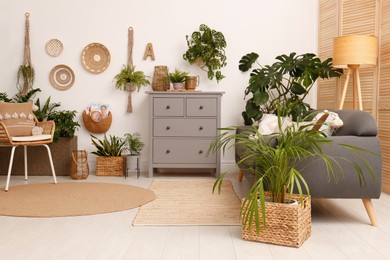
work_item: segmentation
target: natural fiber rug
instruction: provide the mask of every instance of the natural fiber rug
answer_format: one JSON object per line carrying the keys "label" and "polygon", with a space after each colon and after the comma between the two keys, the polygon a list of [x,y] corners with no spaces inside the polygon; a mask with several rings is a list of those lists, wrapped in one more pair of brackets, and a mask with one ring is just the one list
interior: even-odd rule
{"label": "natural fiber rug", "polygon": [[224,181],[221,194],[216,191],[213,195],[212,188],[215,181],[211,179],[203,180],[192,179],[190,180],[181,180],[176,179],[172,180],[154,180],[149,188],[155,192],[156,196],[156,200],[141,207],[133,222],[133,226],[154,225],[240,225],[240,201],[234,192],[232,185],[230,181]]}
{"label": "natural fiber rug", "polygon": [[113,212],[126,210],[138,207],[155,199],[155,194],[150,190],[139,187],[128,185],[86,182],[81,183],[73,182],[66,182],[55,184],[51,183],[37,184],[30,184],[18,186],[10,186],[9,191],[0,190],[0,215],[9,216],[32,217],[51,217],[74,216],[89,215]]}

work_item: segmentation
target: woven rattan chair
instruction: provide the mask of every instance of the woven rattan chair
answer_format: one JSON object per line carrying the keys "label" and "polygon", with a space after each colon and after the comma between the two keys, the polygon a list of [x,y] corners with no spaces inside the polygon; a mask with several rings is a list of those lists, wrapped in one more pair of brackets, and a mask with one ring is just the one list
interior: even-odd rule
{"label": "woven rattan chair", "polygon": [[39,122],[34,114],[35,127],[36,126],[43,128],[42,134],[38,135],[22,136],[11,136],[7,127],[5,123],[0,120],[0,146],[5,147],[11,147],[11,152],[6,182],[5,191],[8,191],[10,180],[13,162],[15,150],[18,146],[23,146],[24,152],[24,166],[25,170],[24,172],[26,181],[28,179],[27,158],[27,146],[44,146],[47,150],[52,172],[54,183],[57,183],[57,181],[54,168],[50,149],[48,145],[53,142],[53,138],[55,129],[55,123],[52,121]]}

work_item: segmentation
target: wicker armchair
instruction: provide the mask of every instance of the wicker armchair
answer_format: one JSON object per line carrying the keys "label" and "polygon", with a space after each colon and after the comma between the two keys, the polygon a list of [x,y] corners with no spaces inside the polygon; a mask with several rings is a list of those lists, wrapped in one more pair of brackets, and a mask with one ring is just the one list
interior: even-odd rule
{"label": "wicker armchair", "polygon": [[0,119],[0,146],[11,147],[11,152],[6,182],[5,191],[8,191],[9,185],[13,162],[15,150],[18,146],[23,146],[24,152],[25,180],[29,179],[28,178],[27,161],[27,146],[44,146],[47,150],[52,172],[54,183],[57,183],[55,172],[54,168],[50,149],[48,145],[53,142],[53,138],[55,129],[55,125],[54,121],[39,122],[34,114],[35,127],[36,126],[43,128],[42,134],[38,135],[20,136],[14,136],[10,135],[9,130],[4,122]]}

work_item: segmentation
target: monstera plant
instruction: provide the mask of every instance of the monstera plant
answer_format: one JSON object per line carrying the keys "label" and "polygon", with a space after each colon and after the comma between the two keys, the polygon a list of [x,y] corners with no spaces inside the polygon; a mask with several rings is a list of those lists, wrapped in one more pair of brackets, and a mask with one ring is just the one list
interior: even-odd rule
{"label": "monstera plant", "polygon": [[246,103],[245,111],[242,112],[245,125],[251,125],[256,121],[260,121],[264,113],[276,113],[276,105],[281,104],[285,107],[289,108],[283,116],[291,116],[295,121],[299,118],[304,118],[311,107],[304,100],[309,93],[318,78],[325,79],[342,76],[343,70],[332,67],[332,61],[331,57],[322,62],[315,54],[309,53],[298,55],[294,52],[287,55],[283,54],[276,57],[276,62],[270,65],[262,65],[257,62],[259,55],[253,52],[243,56],[239,62],[239,69],[243,72],[247,72],[255,63],[259,66],[252,69],[249,80],[248,85],[245,90],[245,98],[249,97]]}

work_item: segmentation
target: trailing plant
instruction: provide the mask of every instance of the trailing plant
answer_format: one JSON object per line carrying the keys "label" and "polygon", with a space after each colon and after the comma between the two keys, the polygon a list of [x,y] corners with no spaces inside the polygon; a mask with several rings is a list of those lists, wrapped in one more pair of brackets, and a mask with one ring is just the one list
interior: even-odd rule
{"label": "trailing plant", "polygon": [[[267,136],[261,135],[257,127],[252,126],[250,130],[236,134],[237,127],[220,128],[224,132],[217,137],[211,144],[208,153],[213,153],[222,150],[224,154],[226,150],[235,146],[239,146],[243,148],[243,155],[241,160],[236,164],[255,165],[249,169],[255,176],[256,181],[246,194],[242,204],[242,226],[251,228],[252,222],[254,219],[257,232],[260,232],[260,223],[263,223],[263,227],[266,227],[265,201],[266,197],[266,191],[270,192],[270,202],[283,203],[287,197],[291,199],[293,192],[297,192],[300,197],[300,201],[302,204],[304,194],[310,195],[310,190],[305,180],[300,171],[302,165],[298,165],[305,159],[310,158],[321,160],[325,163],[327,172],[329,179],[337,182],[338,175],[343,172],[338,160],[345,160],[349,162],[354,166],[357,176],[361,185],[365,185],[365,179],[361,167],[357,163],[345,158],[335,158],[323,152],[322,147],[331,143],[325,134],[311,128],[316,123],[306,124],[299,122],[283,128],[283,119],[280,115],[284,111],[279,111],[278,120],[278,125],[279,133],[275,133]],[[360,153],[365,152],[372,153],[366,150],[348,145],[338,144],[346,149],[352,150],[362,162],[374,179],[374,173],[372,168]],[[222,182],[227,173],[223,173],[217,179],[213,188],[213,193],[217,189],[220,193]]]}
{"label": "trailing plant", "polygon": [[315,54],[309,53],[298,55],[294,52],[287,55],[283,54],[276,57],[276,62],[270,65],[262,65],[257,62],[259,55],[253,52],[243,56],[239,62],[239,69],[244,72],[249,71],[255,62],[258,66],[251,71],[248,85],[245,90],[245,98],[249,98],[246,102],[245,110],[242,113],[245,125],[251,125],[262,118],[263,113],[276,113],[278,103],[290,109],[284,111],[285,115],[292,116],[295,121],[299,118],[304,118],[310,109],[310,105],[305,103],[304,99],[308,94],[318,78],[325,79],[339,77],[343,74],[343,70],[333,67],[331,57],[322,62]]}
{"label": "trailing plant", "polygon": [[185,77],[190,73],[181,71],[180,70],[176,68],[174,72],[173,73],[169,73],[169,78],[170,82],[175,83],[181,83],[185,81]]}
{"label": "trailing plant", "polygon": [[127,84],[128,83],[137,87],[137,91],[139,91],[142,86],[146,86],[150,84],[149,80],[147,79],[148,77],[141,71],[135,71],[135,66],[123,65],[123,67],[119,74],[117,74],[114,78],[116,81],[116,85],[115,85],[117,89],[125,91],[129,91]]}
{"label": "trailing plant", "polygon": [[226,61],[225,50],[227,44],[223,33],[210,28],[204,24],[199,25],[199,31],[194,31],[191,36],[186,35],[186,39],[188,47],[188,50],[184,53],[183,58],[191,64],[197,63],[199,67],[203,70],[207,72],[207,75],[210,80],[213,80],[215,76],[217,83],[225,77],[220,70],[223,67],[227,65]]}
{"label": "trailing plant", "polygon": [[121,153],[123,148],[125,144],[124,140],[114,135],[113,136],[109,135],[109,140],[106,135],[105,133],[104,136],[103,140],[98,139],[95,135],[90,135],[91,137],[92,143],[97,149],[98,150],[91,153],[94,154],[98,156],[121,156]]}
{"label": "trailing plant", "polygon": [[19,94],[23,96],[33,89],[33,85],[35,80],[35,71],[32,65],[27,64],[25,65],[21,65],[19,68],[17,75],[17,89],[19,90]]}
{"label": "trailing plant", "polygon": [[75,121],[77,111],[75,110],[69,111],[71,110],[63,110],[59,111],[55,111],[50,113],[47,118],[49,120],[53,120],[55,123],[56,128],[55,129],[54,138],[54,142],[57,142],[59,137],[72,137],[75,135],[75,131],[81,126],[80,125],[76,119]]}
{"label": "trailing plant", "polygon": [[126,151],[130,153],[130,155],[139,155],[141,152],[144,146],[144,144],[141,139],[141,135],[137,132],[136,132],[132,134],[128,133],[125,134],[125,143],[123,151]]}

